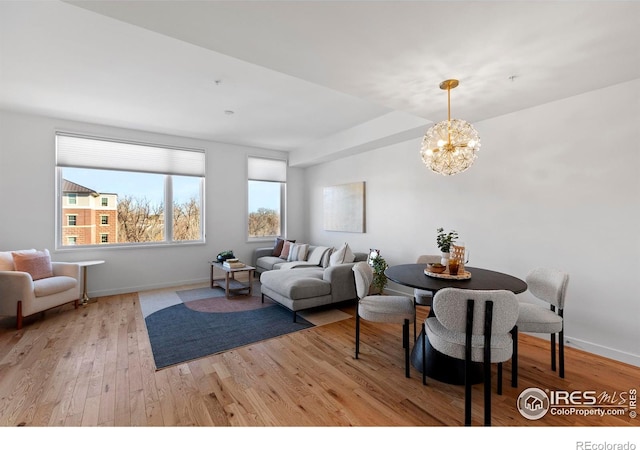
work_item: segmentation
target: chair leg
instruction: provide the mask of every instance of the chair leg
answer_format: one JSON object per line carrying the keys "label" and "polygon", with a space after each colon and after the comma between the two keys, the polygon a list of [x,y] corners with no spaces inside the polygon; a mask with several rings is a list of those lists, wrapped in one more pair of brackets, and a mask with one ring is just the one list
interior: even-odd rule
{"label": "chair leg", "polygon": [[465,360],[465,421],[465,426],[471,426],[471,411],[472,397],[471,399],[472,392],[470,378],[469,374],[471,370],[471,360]]}
{"label": "chair leg", "polygon": [[[560,364],[559,374],[561,378],[564,378],[564,321],[563,319],[562,328],[559,333],[559,366]],[[559,316],[563,318],[563,308],[558,310]]]}
{"label": "chair leg", "polygon": [[474,301],[470,298],[467,302],[465,338],[465,358],[464,369],[465,391],[465,426],[471,426],[471,411],[472,397],[471,399],[472,392],[470,379],[471,367],[472,367],[471,360],[472,335],[473,315]]}
{"label": "chair leg", "polygon": [[16,327],[18,330],[22,329],[23,324],[22,307],[22,302],[21,300],[17,302],[17,310]]}
{"label": "chair leg", "polygon": [[355,348],[355,359],[358,359],[359,349],[360,326],[360,318],[357,312],[356,313],[356,327]]}
{"label": "chair leg", "polygon": [[[413,327],[414,329],[414,343],[417,339],[417,320],[414,319]],[[417,305],[414,296],[414,318],[416,317],[417,309]]]}
{"label": "chair leg", "polygon": [[512,381],[511,386],[515,388],[518,386],[518,327],[514,326],[511,332],[512,336],[513,343],[512,366]]}
{"label": "chair leg", "polygon": [[487,301],[485,307],[484,330],[484,353],[483,357],[484,373],[484,426],[491,426],[491,335],[492,325],[493,301]]}
{"label": "chair leg", "polygon": [[410,361],[409,342],[409,320],[405,318],[403,326],[403,340],[405,352],[405,377],[410,379],[410,364],[409,359]]}
{"label": "chair leg", "polygon": [[491,426],[491,363],[486,361],[485,360],[484,367],[485,376],[484,383],[484,426]]}
{"label": "chair leg", "polygon": [[562,329],[559,333],[559,376],[564,379],[564,333]]}
{"label": "chair leg", "polygon": [[503,365],[502,363],[498,363],[498,368],[497,373],[498,371],[497,386],[497,393],[498,395],[502,395],[502,389],[503,375],[502,371],[503,369]]}
{"label": "chair leg", "polygon": [[[556,334],[552,333],[550,338],[551,352],[551,369],[552,371],[556,371]],[[555,308],[552,304],[551,307],[551,311],[555,312]]]}
{"label": "chair leg", "polygon": [[426,381],[426,334],[425,325],[423,321],[422,326],[422,336],[423,334],[421,350],[422,354],[422,384],[425,385],[427,384]]}
{"label": "chair leg", "polygon": [[552,332],[551,337],[551,344],[550,342],[551,348],[551,369],[552,371],[556,371],[556,334]]}

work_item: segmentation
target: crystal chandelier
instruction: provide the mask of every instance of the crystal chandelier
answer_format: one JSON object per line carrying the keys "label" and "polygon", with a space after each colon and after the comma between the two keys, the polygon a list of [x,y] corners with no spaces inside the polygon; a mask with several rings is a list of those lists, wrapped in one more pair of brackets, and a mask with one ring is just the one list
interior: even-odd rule
{"label": "crystal chandelier", "polygon": [[463,120],[457,119],[451,119],[450,96],[450,91],[459,85],[458,80],[451,79],[441,82],[440,89],[447,90],[448,98],[448,120],[439,122],[429,129],[423,138],[421,154],[423,162],[430,170],[443,175],[453,175],[464,171],[469,168],[477,157],[476,153],[480,147],[480,139],[478,134],[471,124]]}

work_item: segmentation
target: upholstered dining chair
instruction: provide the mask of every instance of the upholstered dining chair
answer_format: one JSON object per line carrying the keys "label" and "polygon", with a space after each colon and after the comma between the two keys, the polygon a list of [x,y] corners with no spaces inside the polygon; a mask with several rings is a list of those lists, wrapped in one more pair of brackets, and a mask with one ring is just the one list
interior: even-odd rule
{"label": "upholstered dining chair", "polygon": [[370,265],[365,262],[357,262],[353,267],[357,293],[359,300],[357,304],[356,319],[355,352],[355,356],[357,360],[359,355],[360,329],[360,318],[373,322],[403,324],[402,340],[405,353],[405,375],[408,379],[410,375],[409,325],[411,321],[415,322],[415,311],[412,299],[405,296],[375,295],[367,295],[373,278],[373,271]]}
{"label": "upholstered dining chair", "polygon": [[[423,306],[427,306],[431,307],[432,304],[433,292],[431,291],[415,288],[414,291],[414,307],[415,309],[418,305]],[[441,260],[441,255],[420,255],[417,260],[416,264],[424,264],[425,266],[429,263],[439,263]],[[417,337],[416,328],[417,328],[416,321],[414,321],[414,341]]]}
{"label": "upholstered dining chair", "polygon": [[435,317],[428,317],[423,324],[423,329],[426,335],[422,345],[423,359],[423,384],[426,384],[425,342],[427,338],[434,349],[448,356],[465,361],[465,426],[471,425],[471,388],[470,375],[472,362],[483,362],[484,394],[484,425],[491,426],[491,363],[498,363],[497,393],[502,395],[502,363],[512,357],[512,341],[511,332],[518,318],[519,304],[517,297],[513,292],[504,290],[473,290],[453,288],[445,288],[437,292],[432,300]]}
{"label": "upholstered dining chair", "polygon": [[524,302],[520,302],[519,316],[513,331],[513,352],[512,377],[512,386],[517,388],[518,364],[518,332],[522,331],[526,332],[550,334],[551,348],[551,370],[556,372],[556,333],[558,333],[558,346],[559,376],[564,379],[564,311],[566,291],[569,279],[568,273],[555,269],[541,267],[532,270],[525,279],[530,293],[537,298],[549,304],[549,309],[545,306]]}

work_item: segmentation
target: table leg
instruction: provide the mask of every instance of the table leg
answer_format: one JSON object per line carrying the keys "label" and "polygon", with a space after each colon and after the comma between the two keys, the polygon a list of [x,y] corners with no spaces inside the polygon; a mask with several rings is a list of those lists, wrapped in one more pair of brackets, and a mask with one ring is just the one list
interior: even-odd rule
{"label": "table leg", "polygon": [[87,266],[82,266],[83,287],[83,291],[82,302],[83,305],[87,305],[89,298],[87,292]]}
{"label": "table leg", "polygon": [[214,280],[214,266],[215,265],[211,264],[210,279],[211,284],[211,288],[214,288],[215,283]]}
{"label": "table leg", "polygon": [[230,273],[226,271],[225,272],[225,293],[227,298],[230,298],[230,289],[229,291],[230,285]]}

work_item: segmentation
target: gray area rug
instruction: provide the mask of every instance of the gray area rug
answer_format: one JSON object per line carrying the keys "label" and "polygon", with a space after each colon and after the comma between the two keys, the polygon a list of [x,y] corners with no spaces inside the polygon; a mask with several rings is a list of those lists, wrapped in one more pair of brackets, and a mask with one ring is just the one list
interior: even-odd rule
{"label": "gray area rug", "polygon": [[323,308],[303,312],[298,315],[297,322],[293,322],[291,312],[268,299],[263,304],[260,299],[259,282],[254,288],[254,297],[240,296],[230,299],[226,298],[222,289],[205,286],[177,290],[169,289],[141,292],[139,296],[157,370],[170,366],[253,343],[324,324],[346,319],[352,315],[330,308]]}

